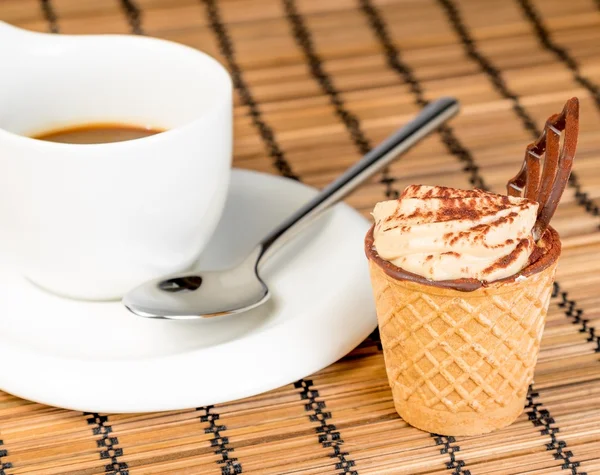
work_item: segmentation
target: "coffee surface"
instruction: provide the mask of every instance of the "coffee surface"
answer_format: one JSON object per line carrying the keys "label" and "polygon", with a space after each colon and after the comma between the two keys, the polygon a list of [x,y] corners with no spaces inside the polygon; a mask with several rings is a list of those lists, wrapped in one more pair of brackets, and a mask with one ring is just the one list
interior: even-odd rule
{"label": "coffee surface", "polygon": [[117,142],[125,141],[147,137],[163,132],[165,130],[127,124],[111,123],[91,123],[51,130],[31,136],[36,139],[53,142],[73,144],[95,144]]}

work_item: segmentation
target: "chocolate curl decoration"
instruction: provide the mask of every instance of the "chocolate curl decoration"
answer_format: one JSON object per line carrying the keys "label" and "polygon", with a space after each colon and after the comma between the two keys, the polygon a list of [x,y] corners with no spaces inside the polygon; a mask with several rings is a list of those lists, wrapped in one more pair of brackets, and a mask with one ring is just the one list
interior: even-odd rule
{"label": "chocolate curl decoration", "polygon": [[[579,101],[575,97],[568,100],[560,114],[554,114],[547,120],[543,133],[535,142],[527,146],[524,161],[521,169],[517,175],[507,183],[507,192],[508,196],[524,197],[539,203],[538,215],[533,231],[533,236],[536,242],[543,236],[555,212],[562,195],[567,185],[573,164],[577,143],[579,128]],[[543,168],[540,174],[540,161],[545,152]],[[560,138],[564,131],[564,136],[562,150],[560,146]]]}

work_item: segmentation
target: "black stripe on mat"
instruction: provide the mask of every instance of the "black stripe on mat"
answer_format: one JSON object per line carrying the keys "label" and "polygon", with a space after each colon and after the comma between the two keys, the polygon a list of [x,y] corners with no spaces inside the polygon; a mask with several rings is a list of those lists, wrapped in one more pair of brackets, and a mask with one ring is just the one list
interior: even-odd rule
{"label": "black stripe on mat", "polygon": [[108,420],[108,416],[87,412],[83,414],[88,417],[86,418],[88,425],[93,426],[92,431],[94,435],[99,437],[96,441],[97,446],[100,450],[100,459],[104,462],[108,462],[104,467],[104,473],[107,475],[129,475],[128,465],[124,462],[120,462],[119,459],[123,454],[123,449],[118,447],[119,441],[117,437],[112,434],[113,430]]}
{"label": "black stripe on mat", "polygon": [[144,33],[142,26],[142,13],[140,8],[139,8],[134,0],[121,0],[121,5],[126,15],[132,31],[135,34],[139,35],[143,35]]}
{"label": "black stripe on mat", "polygon": [[[421,107],[427,105],[428,101],[425,96],[422,86],[410,66],[402,60],[399,50],[390,37],[384,18],[370,0],[359,0],[360,7],[380,44],[384,52],[388,66],[397,72],[408,86],[414,97],[414,102]],[[464,147],[449,126],[443,125],[439,130],[440,137],[450,153],[466,165],[463,170],[469,174],[469,181],[476,188],[486,189],[487,187],[470,151]],[[436,434],[430,434],[439,448],[441,454],[449,457],[446,467],[454,475],[472,475],[468,469],[464,469],[467,463],[456,455],[461,450],[455,437]],[[379,349],[382,349],[379,331],[377,329],[371,336],[377,343]]]}
{"label": "black stripe on mat", "polygon": [[212,434],[211,445],[214,449],[214,453],[222,458],[216,462],[220,465],[221,475],[235,475],[243,473],[243,469],[241,464],[238,459],[234,457],[230,457],[230,453],[235,450],[228,446],[229,440],[227,436],[221,434],[227,430],[225,425],[216,424],[220,416],[214,412],[214,406],[210,406],[202,407],[196,409],[200,414],[200,421],[209,423],[209,427],[205,429],[205,433]]}
{"label": "black stripe on mat", "polygon": [[573,455],[572,451],[567,449],[567,443],[557,437],[560,430],[556,425],[554,420],[547,409],[542,409],[542,402],[536,402],[539,395],[530,385],[527,397],[527,403],[525,407],[525,411],[533,425],[539,428],[541,436],[550,436],[551,442],[546,445],[546,450],[554,452],[554,459],[562,462],[561,467],[564,470],[570,470],[573,475],[587,475],[587,473],[578,471],[579,463],[570,459]]}
{"label": "black stripe on mat", "polygon": [[[123,449],[118,447],[119,442],[117,437],[111,436],[112,428],[108,422],[108,417],[99,415],[98,413],[89,413],[87,412],[83,414],[87,417],[87,424],[93,426],[92,430],[93,434],[101,437],[95,441],[100,451],[100,459],[104,462],[111,461],[104,466],[104,473],[108,475],[129,475],[128,467],[127,463],[118,461],[123,454]],[[49,28],[52,33],[59,33],[58,18],[50,0],[41,0],[41,6],[44,16],[49,24]],[[1,475],[5,472],[0,472]]]}
{"label": "black stripe on mat", "polygon": [[[343,99],[332,78],[325,70],[322,59],[317,52],[313,42],[312,35],[297,8],[294,0],[283,0],[284,9],[292,30],[295,41],[302,51],[311,74],[319,85],[323,93],[327,95],[338,117],[342,122],[350,135],[355,146],[362,155],[368,153],[372,147],[371,143],[362,129],[359,118],[349,110],[344,103]],[[386,187],[386,197],[393,199],[398,198],[399,192],[393,186],[395,179],[391,177],[387,168],[382,173],[381,183]]]}
{"label": "black stripe on mat", "polygon": [[[301,399],[306,401],[304,407],[311,422],[319,424],[315,429],[318,435],[318,439],[324,448],[331,448],[333,452],[328,455],[333,459],[337,459],[335,463],[335,470],[340,470],[339,474],[352,475],[358,475],[355,465],[355,461],[350,458],[349,453],[340,449],[344,442],[338,429],[331,421],[332,413],[326,410],[326,404],[323,400],[317,401],[319,394],[318,390],[314,387],[312,380],[302,379],[293,384],[296,389],[301,389],[300,395]],[[347,112],[337,92],[330,81],[326,80],[331,88],[328,94],[330,98],[333,91],[332,103],[337,104],[336,111],[348,127],[351,123],[355,124],[352,136],[361,153],[365,153],[370,149],[370,145],[363,135],[357,120],[353,115]],[[322,77],[327,78],[324,74]],[[388,186],[391,186],[391,181]]]}
{"label": "black stripe on mat", "polygon": [[218,43],[219,49],[226,62],[232,77],[233,83],[239,94],[242,104],[248,107],[252,122],[257,129],[262,139],[265,144],[269,155],[274,161],[274,165],[281,175],[298,181],[299,178],[293,171],[290,164],[288,163],[271,127],[266,122],[263,117],[258,104],[251,92],[247,83],[244,78],[243,72],[236,59],[233,43],[222,20],[218,5],[216,0],[199,0],[204,3],[210,27],[215,35]]}
{"label": "black stripe on mat", "polygon": [[0,475],[7,475],[6,470],[13,468],[12,463],[8,462],[3,462],[3,458],[7,457],[8,455],[8,451],[4,448],[4,444],[3,440],[0,439]]}
{"label": "black stripe on mat", "polygon": [[[415,104],[424,107],[429,102],[426,98],[422,87],[411,67],[402,59],[399,49],[394,43],[389,34],[387,26],[377,7],[372,4],[371,0],[359,0],[359,5],[367,20],[384,53],[389,68],[397,72],[409,88],[414,97]],[[464,164],[463,171],[469,174],[469,181],[474,188],[487,189],[487,185],[480,173],[472,154],[460,141],[450,126],[444,125],[438,129],[442,141],[448,151]]]}
{"label": "black stripe on mat", "polygon": [[[503,97],[511,101],[514,112],[521,120],[525,129],[529,132],[534,140],[538,138],[541,133],[533,118],[526,110],[521,103],[518,94],[510,89],[503,78],[501,70],[496,67],[491,60],[478,49],[474,38],[470,33],[461,16],[459,8],[453,0],[437,0],[447,15],[448,20],[458,35],[468,57],[474,60],[488,77],[497,92]],[[573,170],[569,179],[569,184],[575,191],[576,201],[579,206],[583,207],[586,212],[596,217],[600,215],[600,209],[582,189],[579,178]]]}
{"label": "black stripe on mat", "polygon": [[541,16],[530,0],[516,0],[522,10],[524,15],[532,26],[540,44],[547,50],[552,53],[571,71],[576,82],[585,88],[592,96],[598,108],[600,109],[600,87],[581,73],[580,67],[575,58],[571,56],[567,49],[561,46],[553,40],[552,36],[542,20]]}
{"label": "black stripe on mat", "polygon": [[[552,53],[571,71],[576,82],[585,88],[592,96],[598,108],[600,109],[600,87],[589,79],[581,74],[580,68],[578,62],[569,54],[568,50],[557,44],[552,38],[540,15],[529,0],[516,0],[524,14],[531,24],[537,36],[539,43],[547,50]],[[589,197],[587,193],[582,190],[582,186],[577,177],[571,174],[569,181],[570,185],[575,188],[577,203],[585,208],[587,212],[595,216],[600,216],[600,208]]]}
{"label": "black stripe on mat", "polygon": [[537,139],[541,132],[534,120],[527,112],[520,102],[519,96],[509,88],[503,77],[501,70],[496,67],[491,60],[482,53],[477,47],[476,41],[469,31],[461,16],[459,8],[453,0],[437,0],[444,11],[449,22],[458,36],[468,57],[475,61],[483,72],[487,75],[494,88],[503,97],[510,100],[514,111],[521,120],[525,129],[529,131],[533,138]]}
{"label": "black stripe on mat", "polygon": [[379,351],[383,350],[379,328],[377,327],[367,338],[367,340],[369,340],[373,342],[376,346]]}
{"label": "black stripe on mat", "polygon": [[[360,5],[368,20],[385,53],[389,67],[397,71],[409,86],[415,98],[415,103],[421,106],[427,105],[423,89],[409,65],[404,62],[401,58],[399,50],[392,41],[384,21],[377,8],[372,5],[370,0],[359,0]],[[471,153],[455,139],[456,143],[450,146],[448,150],[460,160],[469,164],[464,170],[470,174],[470,180],[473,184],[473,173],[480,184],[479,188],[488,189],[479,173],[479,169]],[[566,314],[569,317],[574,316],[574,323],[581,323],[583,328],[579,331],[588,333],[593,340],[587,341],[596,341],[600,345],[596,336],[594,328],[587,325],[587,320],[581,319],[582,309],[577,309],[578,314]],[[590,200],[585,193],[580,194],[580,184],[574,184],[577,191],[576,195],[579,200],[582,194],[586,196],[580,199]],[[441,135],[449,134],[451,143],[454,137],[451,130],[447,131],[443,126]],[[563,305],[567,305],[572,308],[577,305],[572,299],[567,302],[563,301]],[[469,34],[465,39],[469,43],[473,42]],[[555,289],[560,289],[559,284],[555,282]],[[579,314],[580,321],[576,319]]]}
{"label": "black stripe on mat", "polygon": [[[119,442],[117,436],[111,436],[112,428],[108,422],[108,417],[93,413],[85,412],[86,420],[88,425],[93,426],[92,431],[94,435],[99,437],[96,441],[97,446],[100,450],[99,456],[101,461],[108,462],[104,467],[104,473],[107,475],[129,475],[128,464],[118,460],[123,454],[123,449],[118,446]],[[45,17],[49,24],[50,31],[53,33],[59,33],[58,18],[54,10],[50,0],[41,0],[41,7]],[[4,475],[4,468],[0,471],[0,475]],[[0,467],[4,467],[4,465],[0,464]]]}
{"label": "black stripe on mat", "polygon": [[[234,475],[243,473],[242,465],[236,457],[230,457],[230,453],[235,449],[228,447],[229,441],[228,437],[221,435],[226,429],[226,425],[219,425],[215,422],[219,420],[220,414],[216,413],[213,406],[200,407],[196,409],[200,414],[199,418],[201,422],[209,423],[209,427],[205,429],[205,433],[213,435],[210,442],[212,448],[214,448],[214,453],[220,457],[216,464],[219,464],[222,475]],[[144,34],[141,25],[141,11],[132,0],[122,0],[123,9],[127,13],[133,33],[138,34]]]}
{"label": "black stripe on mat", "polygon": [[589,319],[584,318],[584,310],[580,307],[578,305],[575,300],[569,298],[568,292],[563,290],[558,282],[554,282],[552,297],[559,297],[560,299],[558,306],[563,309],[565,316],[572,320],[573,325],[581,325],[579,332],[582,333],[587,334],[587,342],[594,342],[596,345],[595,352],[600,353],[600,336],[596,334],[595,327],[589,325]]}
{"label": "black stripe on mat", "polygon": [[54,8],[51,0],[40,0],[40,4],[42,12],[44,17],[48,23],[49,27],[49,31],[52,33],[58,33],[59,31],[58,21],[58,17]]}
{"label": "black stripe on mat", "polygon": [[[395,46],[390,37],[383,19],[375,7],[367,0],[359,0],[362,8],[367,17],[386,54],[389,66],[399,72],[403,78],[409,85],[415,96],[415,102],[421,106],[426,103],[422,87],[409,66],[401,60],[399,49]],[[444,446],[440,452],[450,454],[450,461],[446,467],[453,470],[452,474],[468,473],[470,470],[463,470],[466,464],[463,460],[457,459],[455,452],[460,451],[460,447],[456,445],[456,438],[436,439],[436,444]],[[553,450],[555,459],[560,459],[567,442],[555,440],[553,435],[552,443],[547,445],[547,450]],[[474,169],[477,174],[479,169],[471,155],[468,151],[469,161],[472,166],[472,170],[464,169],[472,176]],[[547,416],[547,421],[552,420],[549,411],[545,409],[543,413],[532,412],[535,416]],[[534,424],[544,423],[545,418],[532,419]],[[533,402],[529,399],[527,408],[531,410]],[[482,189],[488,189],[481,177]],[[559,431],[558,427],[552,427],[553,434]],[[460,155],[450,149],[452,153],[460,159]],[[534,397],[540,397],[536,392]],[[434,438],[442,436],[432,435]],[[559,288],[557,283],[555,289]],[[573,302],[573,307],[577,306]],[[576,470],[576,466],[571,469]],[[572,464],[577,462],[568,462]],[[542,429],[541,433],[545,434]]]}
{"label": "black stripe on mat", "polygon": [[[529,131],[534,139],[538,137],[541,132],[537,127],[533,118],[529,115],[520,102],[519,96],[509,88],[502,77],[501,71],[484,55],[478,49],[475,40],[462,19],[460,11],[454,0],[437,0],[445,12],[450,23],[454,28],[462,43],[468,56],[477,62],[483,72],[487,74],[496,90],[505,98],[513,101],[513,109],[522,121],[525,129]],[[581,324],[580,332],[589,334],[588,341],[595,341],[597,346],[596,351],[600,351],[600,339],[596,336],[594,327],[588,326],[588,321],[582,318],[583,310],[576,307],[576,302],[568,298],[567,292],[561,290],[559,284],[555,282],[553,292],[553,297],[561,296],[562,300],[558,305],[565,308],[565,315],[572,319],[572,323],[577,325]],[[599,216],[599,207],[583,192],[578,178],[573,171],[569,180],[571,186],[575,188],[575,193],[578,204],[582,206],[589,212],[595,216]]]}
{"label": "black stripe on mat", "polygon": [[354,460],[351,459],[348,452],[344,452],[341,447],[344,443],[342,438],[340,432],[335,425],[329,422],[332,418],[331,412],[326,411],[326,402],[316,400],[319,396],[318,390],[314,388],[312,380],[302,379],[293,384],[296,389],[301,389],[300,395],[302,399],[306,401],[305,405],[305,409],[309,414],[309,420],[314,423],[317,423],[316,431],[318,435],[318,439],[324,448],[331,448],[333,452],[329,456],[333,459],[337,459],[335,463],[335,470],[342,470],[336,473],[348,475],[358,475]]}
{"label": "black stripe on mat", "polygon": [[[297,10],[293,1],[284,0],[284,5],[287,17],[291,24],[295,39],[305,54],[311,73],[328,96],[338,116],[346,127],[360,153],[365,154],[371,149],[371,145],[361,129],[358,118],[347,110],[339,93],[328,74],[324,70],[321,60],[315,51],[310,34]],[[358,475],[355,461],[341,447],[344,443],[340,433],[335,424],[331,423],[332,413],[326,410],[326,404],[324,400],[316,401],[320,394],[314,386],[312,380],[302,379],[293,384],[296,389],[301,389],[300,395],[302,400],[306,401],[304,407],[311,422],[318,424],[316,430],[319,442],[325,448],[331,448],[332,452],[329,456],[335,460],[335,470],[340,470],[339,474]],[[386,185],[386,197],[397,197],[399,193],[392,188],[394,180],[385,174],[380,182]]]}
{"label": "black stripe on mat", "polygon": [[438,434],[430,433],[431,437],[435,440],[437,446],[441,446],[440,453],[449,455],[450,461],[445,463],[448,470],[452,470],[451,475],[471,475],[470,469],[463,470],[466,464],[463,460],[457,458],[456,453],[460,451],[460,447],[457,443],[455,437],[451,436],[445,436]]}

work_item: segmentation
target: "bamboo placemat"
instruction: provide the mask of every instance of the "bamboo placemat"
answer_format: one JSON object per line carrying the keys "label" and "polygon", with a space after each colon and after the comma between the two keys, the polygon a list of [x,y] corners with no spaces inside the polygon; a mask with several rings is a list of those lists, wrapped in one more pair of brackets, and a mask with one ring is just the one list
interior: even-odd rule
{"label": "bamboo placemat", "polygon": [[[507,429],[483,437],[449,437],[421,432],[406,425],[395,413],[376,333],[343,360],[299,382],[247,400],[177,412],[136,415],[86,414],[42,406],[0,392],[0,475],[27,474],[348,474],[600,474],[600,292],[600,0],[114,0],[0,0],[0,19],[29,29],[62,33],[128,33],[153,35],[188,44],[216,57],[231,70],[237,91],[235,114],[235,166],[276,173],[320,187],[435,97],[445,94],[456,95],[464,105],[460,116],[346,200],[367,215],[375,202],[395,195],[409,183],[486,187],[499,192],[521,164],[525,145],[537,136],[544,120],[574,94],[581,98],[581,135],[575,171],[554,223],[563,237],[564,249],[535,378],[523,416]],[[98,384],[110,384],[110,374],[98,375]],[[203,377],[200,370],[189,377]]]}

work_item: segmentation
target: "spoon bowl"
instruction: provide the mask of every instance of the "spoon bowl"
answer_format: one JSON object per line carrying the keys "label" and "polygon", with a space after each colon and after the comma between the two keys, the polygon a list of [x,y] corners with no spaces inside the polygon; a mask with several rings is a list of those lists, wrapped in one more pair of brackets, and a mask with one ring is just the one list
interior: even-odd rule
{"label": "spoon bowl", "polygon": [[[223,271],[193,272],[164,277],[146,283],[134,289],[124,297],[123,303],[131,312],[144,317],[180,320],[215,317],[247,311],[267,301],[270,295],[268,287],[259,276],[256,265],[257,258],[255,249],[240,265]],[[198,305],[198,300],[202,302],[201,309]]]}

